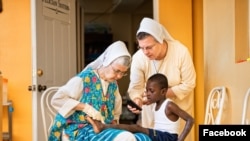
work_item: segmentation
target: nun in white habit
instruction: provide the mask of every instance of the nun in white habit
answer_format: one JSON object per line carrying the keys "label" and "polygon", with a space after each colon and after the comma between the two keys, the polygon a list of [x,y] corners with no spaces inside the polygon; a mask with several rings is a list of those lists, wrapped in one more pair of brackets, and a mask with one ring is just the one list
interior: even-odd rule
{"label": "nun in white habit", "polygon": [[122,102],[117,83],[117,80],[122,78],[126,73],[130,66],[131,58],[126,46],[122,41],[117,41],[112,44],[95,60],[86,66],[81,72],[71,79],[64,85],[63,85],[53,97],[51,102],[53,106],[58,112],[55,118],[55,124],[53,124],[48,141],[60,140],[61,134],[63,130],[69,140],[83,140],[106,141],[118,141],[125,140],[123,141],[149,140],[149,137],[143,134],[133,134],[127,131],[114,129],[108,129],[103,131],[96,135],[91,125],[85,120],[85,116],[88,115],[94,119],[102,121],[103,123],[112,124],[118,124],[122,109]]}
{"label": "nun in white habit", "polygon": [[[134,101],[139,105],[142,105],[141,118],[140,123],[143,127],[152,128],[154,127],[154,119],[152,111],[152,105],[146,105],[146,101],[143,96],[144,95],[146,80],[152,75],[156,73],[161,73],[167,76],[169,84],[169,88],[167,92],[166,97],[171,99],[181,108],[186,111],[193,116],[194,114],[194,89],[196,85],[196,74],[192,58],[189,51],[187,47],[177,40],[174,39],[168,32],[163,25],[153,19],[145,17],[142,20],[136,35],[139,50],[133,55],[132,60],[130,71],[130,82],[129,86],[128,91],[130,98]],[[186,141],[193,141],[192,136],[194,137],[194,130],[192,130],[188,138],[187,136]],[[180,132],[184,129],[185,121],[181,120]],[[131,111],[135,113],[139,113],[139,111],[132,108],[128,107]],[[145,103],[145,105],[141,104]]]}

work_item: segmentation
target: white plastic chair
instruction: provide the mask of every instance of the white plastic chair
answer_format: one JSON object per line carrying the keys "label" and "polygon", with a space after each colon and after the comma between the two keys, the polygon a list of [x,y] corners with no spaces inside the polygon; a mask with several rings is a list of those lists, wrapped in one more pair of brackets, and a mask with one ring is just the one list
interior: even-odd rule
{"label": "white plastic chair", "polygon": [[225,100],[226,96],[226,88],[223,86],[219,87],[216,87],[211,90],[207,100],[206,108],[205,119],[204,124],[220,124],[221,122],[222,116],[224,105]]}
{"label": "white plastic chair", "polygon": [[244,101],[243,105],[244,103],[243,107],[242,118],[241,124],[249,124],[250,119],[249,118],[247,115],[247,113],[250,113],[246,111],[249,111],[249,107],[250,97],[249,99],[250,95],[250,88],[249,88],[246,93],[244,99]]}
{"label": "white plastic chair", "polygon": [[48,134],[53,123],[54,118],[56,114],[56,110],[52,107],[51,102],[50,104],[52,96],[56,93],[59,87],[51,87],[47,88],[42,94],[41,99],[41,107],[42,117],[43,127],[46,140],[48,138]]}

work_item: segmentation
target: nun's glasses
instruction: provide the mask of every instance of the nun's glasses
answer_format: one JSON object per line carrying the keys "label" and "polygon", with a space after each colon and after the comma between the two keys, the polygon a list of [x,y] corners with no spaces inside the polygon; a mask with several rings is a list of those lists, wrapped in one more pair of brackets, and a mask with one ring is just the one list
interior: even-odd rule
{"label": "nun's glasses", "polygon": [[110,65],[112,69],[112,70],[116,75],[120,74],[122,76],[126,76],[127,74],[127,72],[123,72],[119,70],[117,70],[111,65]]}

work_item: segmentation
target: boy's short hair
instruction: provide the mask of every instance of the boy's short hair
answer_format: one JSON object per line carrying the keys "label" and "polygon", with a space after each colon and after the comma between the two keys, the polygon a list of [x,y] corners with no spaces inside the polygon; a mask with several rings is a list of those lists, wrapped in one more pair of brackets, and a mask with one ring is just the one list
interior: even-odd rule
{"label": "boy's short hair", "polygon": [[168,88],[168,79],[167,78],[164,74],[158,73],[155,74],[149,77],[148,81],[152,81],[157,82],[161,89],[162,88]]}

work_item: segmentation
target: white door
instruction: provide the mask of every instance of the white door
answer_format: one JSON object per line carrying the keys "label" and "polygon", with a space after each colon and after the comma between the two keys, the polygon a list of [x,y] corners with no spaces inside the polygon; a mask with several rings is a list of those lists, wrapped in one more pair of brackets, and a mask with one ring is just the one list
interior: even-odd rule
{"label": "white door", "polygon": [[56,86],[60,86],[64,84],[73,76],[77,73],[76,49],[76,45],[75,4],[75,0],[31,0],[32,42],[32,84],[33,85],[29,88],[33,90],[32,95],[33,96],[32,101],[32,114],[33,118],[32,125],[33,131],[32,135],[33,141],[46,141],[44,136],[41,116],[40,103],[40,99],[42,93],[46,87]]}

